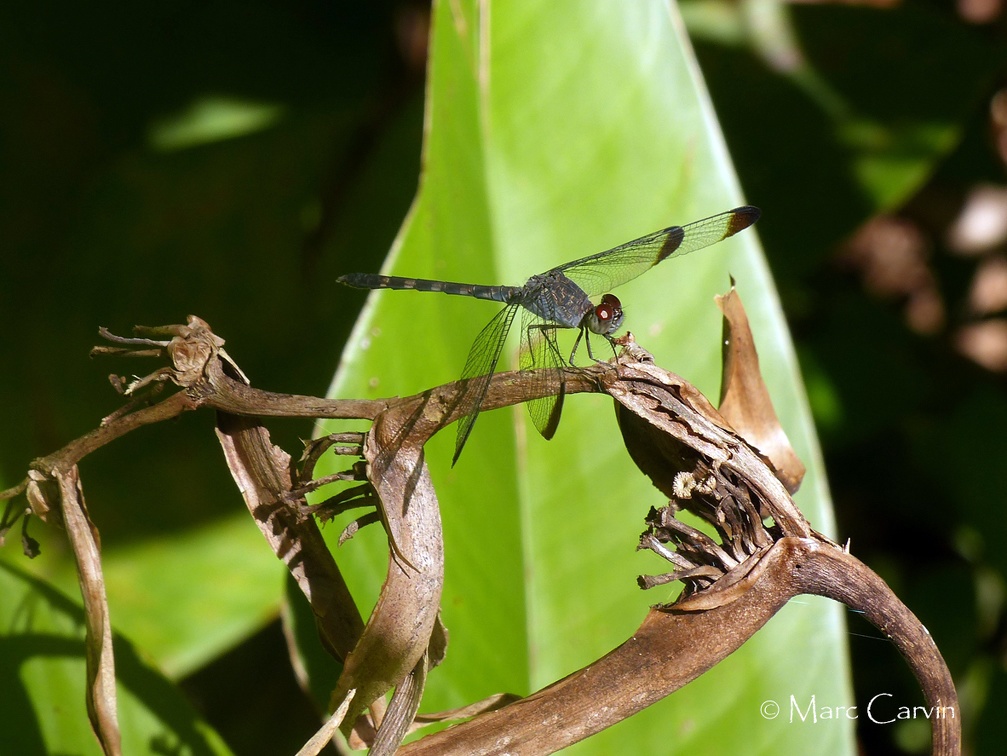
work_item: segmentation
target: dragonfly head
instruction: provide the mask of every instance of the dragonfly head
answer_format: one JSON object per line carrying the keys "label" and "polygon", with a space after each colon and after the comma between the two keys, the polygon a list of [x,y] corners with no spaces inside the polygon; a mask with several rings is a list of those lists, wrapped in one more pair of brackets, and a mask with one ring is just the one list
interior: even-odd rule
{"label": "dragonfly head", "polygon": [[620,328],[624,315],[620,300],[614,294],[605,294],[602,298],[600,303],[589,312],[586,319],[586,325],[593,332],[607,337]]}

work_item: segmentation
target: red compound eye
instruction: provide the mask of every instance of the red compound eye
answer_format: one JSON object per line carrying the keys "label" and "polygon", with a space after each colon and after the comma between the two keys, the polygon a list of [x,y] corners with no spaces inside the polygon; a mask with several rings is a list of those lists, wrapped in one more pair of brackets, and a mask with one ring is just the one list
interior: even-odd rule
{"label": "red compound eye", "polygon": [[618,316],[621,312],[621,302],[617,297],[611,294],[607,294],[602,297],[601,303],[595,309],[595,314],[599,322],[607,322]]}

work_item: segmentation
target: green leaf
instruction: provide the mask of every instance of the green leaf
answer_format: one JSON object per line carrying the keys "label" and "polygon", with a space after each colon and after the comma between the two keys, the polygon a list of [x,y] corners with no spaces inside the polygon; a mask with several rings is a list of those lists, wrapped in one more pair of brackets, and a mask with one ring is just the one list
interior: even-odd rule
{"label": "green leaf", "polygon": [[115,627],[145,649],[167,673],[179,679],[241,642],[276,617],[283,583],[284,566],[264,547],[262,537],[244,510],[221,521],[121,547],[105,555],[104,572]]}
{"label": "green leaf", "polygon": [[[80,604],[9,565],[0,563],[0,625],[0,725],[5,753],[34,753],[101,754],[101,750],[89,724],[85,706],[84,618]],[[199,754],[226,754],[231,753],[216,734],[201,721],[178,689],[140,658],[129,643],[116,636],[115,641],[118,717],[124,754],[184,753]]]}
{"label": "green leaf", "polygon": [[[440,3],[434,8],[424,170],[419,193],[384,270],[400,274],[481,283],[520,283],[530,275],[669,225],[685,223],[740,204],[743,199],[675,8],[663,2],[568,2]],[[423,710],[453,707],[502,690],[525,694],[586,665],[632,634],[651,604],[668,599],[667,593],[644,594],[636,588],[635,575],[664,567],[635,548],[648,507],[664,503],[625,455],[608,400],[598,396],[570,396],[556,439],[548,443],[536,435],[522,407],[482,415],[457,467],[449,467],[454,428],[429,444],[428,458],[443,510],[447,575],[442,607],[451,638],[447,662],[430,675]],[[709,674],[639,715],[573,748],[575,753],[649,752],[852,753],[852,721],[815,728],[761,718],[761,702],[775,698],[786,711],[790,695],[844,704],[850,701],[842,610],[822,600],[795,601],[742,649]],[[712,300],[734,276],[748,309],[766,377],[784,427],[810,470],[797,501],[817,529],[834,531],[820,458],[790,340],[755,233],[749,231],[714,248],[661,267],[618,290],[627,308],[626,325],[658,360],[715,397],[719,384],[721,318]],[[458,378],[471,341],[496,310],[489,303],[410,292],[386,292],[373,296],[352,337],[331,392],[338,397],[378,397],[409,393]],[[387,559],[383,535],[376,532],[355,537],[337,556],[357,588],[376,597]]]}
{"label": "green leaf", "polygon": [[[259,630],[277,616],[282,600],[284,566],[266,549],[259,532],[244,511],[218,521],[105,549],[101,558],[114,628],[132,639],[167,675],[179,680]],[[42,558],[28,562],[13,547],[0,552],[0,560],[26,569],[68,595],[77,596],[79,591],[74,563],[50,558],[64,548],[61,532],[35,524],[31,532],[43,539]]]}

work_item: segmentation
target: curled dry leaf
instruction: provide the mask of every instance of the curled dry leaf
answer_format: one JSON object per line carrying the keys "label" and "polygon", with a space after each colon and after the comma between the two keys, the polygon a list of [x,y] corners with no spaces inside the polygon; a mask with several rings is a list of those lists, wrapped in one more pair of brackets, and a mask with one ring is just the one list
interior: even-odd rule
{"label": "curled dry leaf", "polygon": [[727,294],[716,297],[716,302],[724,315],[723,336],[723,371],[719,412],[737,433],[767,457],[790,493],[797,492],[806,470],[804,465],[798,457],[779,421],[759,368],[759,361],[746,312],[739,294],[733,286]]}
{"label": "curled dry leaf", "polygon": [[[702,493],[704,487],[714,486],[727,475],[754,491],[752,499],[758,518],[770,518],[785,535],[807,536],[813,531],[763,457],[742,438],[699,391],[681,377],[653,365],[651,357],[633,342],[628,342],[617,377],[605,376],[604,389],[618,401],[617,416],[627,449],[636,464],[667,497],[685,502],[698,500],[691,492]],[[716,481],[704,482],[711,474]],[[719,506],[715,518],[723,514]]]}
{"label": "curled dry leaf", "polygon": [[268,431],[255,419],[219,412],[216,433],[229,469],[253,519],[276,556],[283,561],[311,606],[319,635],[329,652],[338,659],[345,659],[363,633],[364,622],[339,569],[303,499],[291,494],[292,484],[289,455],[271,443]]}
{"label": "curled dry leaf", "polygon": [[399,411],[393,410],[378,416],[366,440],[363,453],[368,463],[368,477],[376,492],[390,544],[388,573],[377,602],[359,642],[348,657],[332,698],[341,699],[351,687],[357,690],[342,729],[346,734],[369,705],[394,687],[405,685],[401,706],[413,709],[404,722],[398,716],[387,726],[396,730],[395,746],[405,734],[419,701],[425,679],[426,657],[434,639],[434,662],[443,656],[443,632],[435,633],[444,578],[443,547],[439,507],[423,454],[423,445],[436,427],[412,404]]}

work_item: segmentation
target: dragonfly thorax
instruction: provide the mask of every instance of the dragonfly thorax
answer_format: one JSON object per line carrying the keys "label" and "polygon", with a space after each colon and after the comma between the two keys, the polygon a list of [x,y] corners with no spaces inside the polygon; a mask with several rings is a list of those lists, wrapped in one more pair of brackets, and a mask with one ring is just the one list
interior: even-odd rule
{"label": "dragonfly thorax", "polygon": [[585,314],[582,324],[594,333],[605,336],[609,336],[621,327],[624,315],[620,300],[612,294],[605,294],[600,303]]}
{"label": "dragonfly thorax", "polygon": [[515,302],[547,322],[566,328],[580,328],[589,312],[594,310],[595,306],[581,287],[557,269],[551,271],[531,277],[524,286],[516,290],[516,297],[510,302]]}

